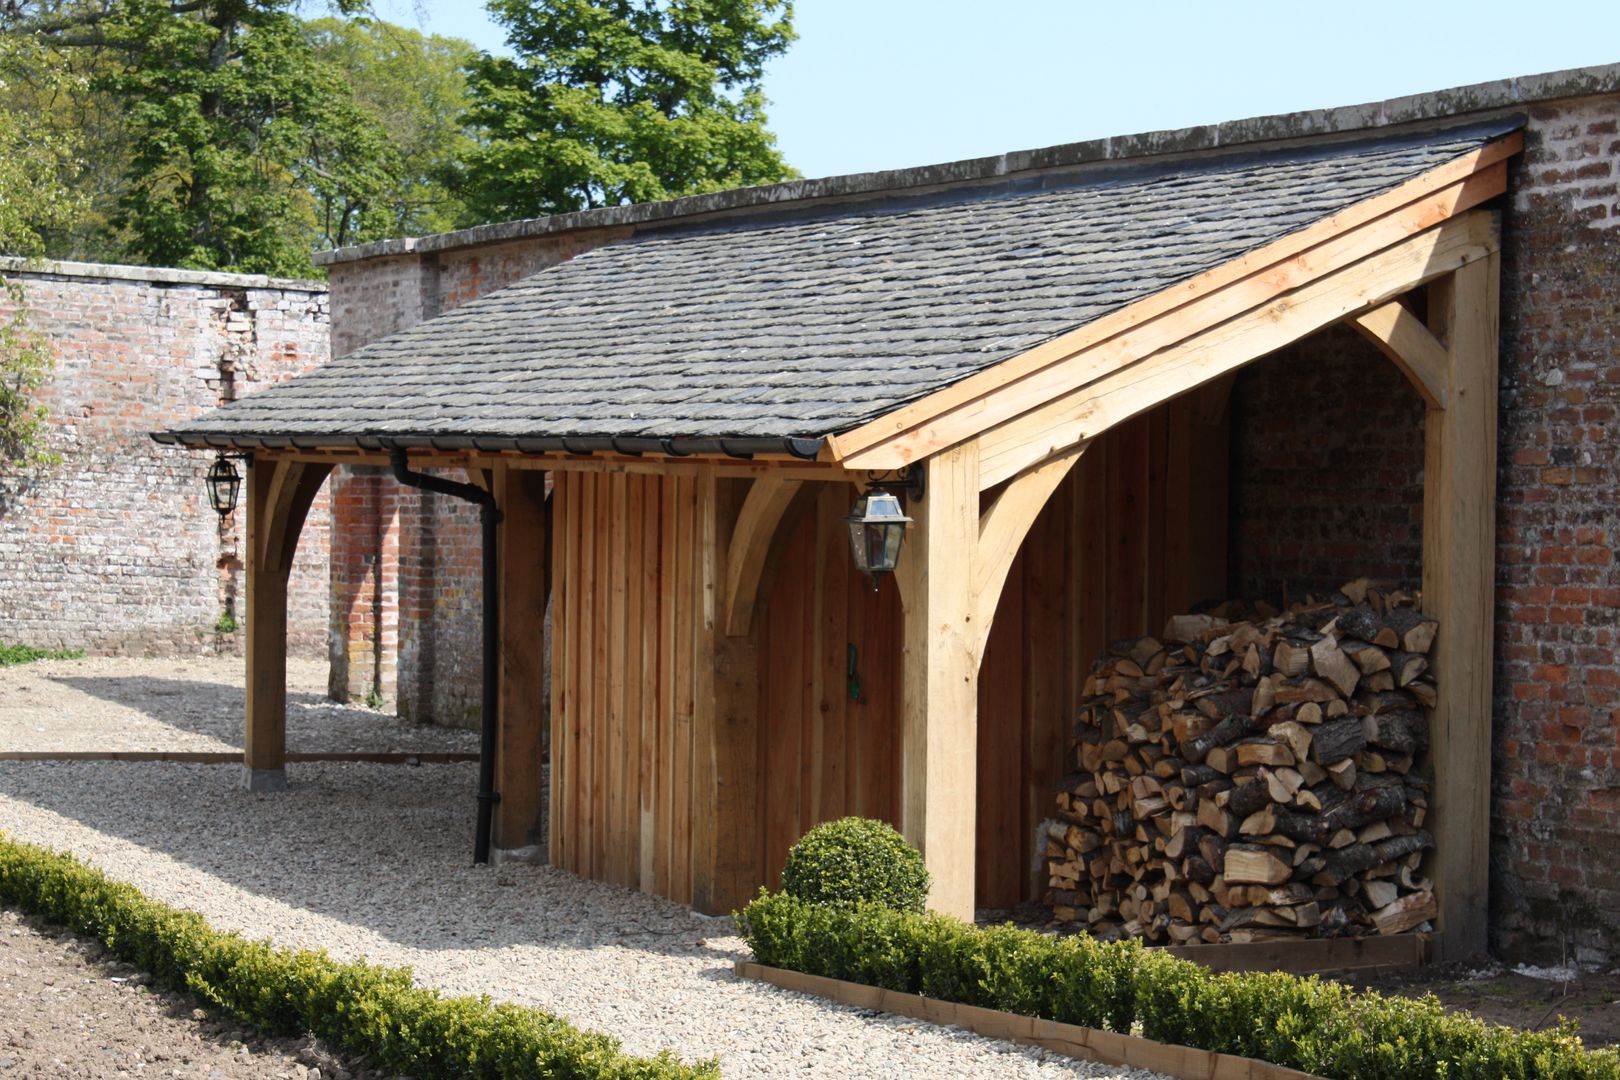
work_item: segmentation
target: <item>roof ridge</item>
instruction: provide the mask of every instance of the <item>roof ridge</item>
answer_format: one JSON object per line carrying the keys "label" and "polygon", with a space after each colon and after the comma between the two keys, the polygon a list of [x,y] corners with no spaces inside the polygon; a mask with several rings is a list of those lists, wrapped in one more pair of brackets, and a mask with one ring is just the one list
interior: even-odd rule
{"label": "roof ridge", "polygon": [[1282,148],[1302,140],[1349,138],[1391,128],[1443,127],[1446,121],[1504,113],[1533,102],[1620,91],[1619,63],[1503,79],[1355,105],[1262,116],[1191,127],[1114,136],[912,168],[876,171],[734,189],[655,202],[640,203],[488,224],[430,236],[393,239],[316,253],[315,263],[322,266],[381,257],[441,251],[586,229],[638,225],[789,204],[862,197],[951,184],[968,184],[1061,168],[1272,145]]}

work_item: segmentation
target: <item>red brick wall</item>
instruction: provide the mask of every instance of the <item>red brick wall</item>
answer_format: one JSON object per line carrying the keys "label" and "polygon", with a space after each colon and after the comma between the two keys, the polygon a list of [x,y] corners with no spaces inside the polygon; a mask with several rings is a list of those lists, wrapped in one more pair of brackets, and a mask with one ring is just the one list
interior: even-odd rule
{"label": "red brick wall", "polygon": [[[240,512],[223,527],[207,502],[202,478],[212,460],[207,454],[157,446],[148,434],[327,359],[327,304],[324,286],[234,275],[49,263],[42,269],[8,272],[23,284],[32,326],[50,338],[57,364],[43,400],[51,412],[51,444],[64,458],[27,487],[0,496],[0,639],[96,652],[161,655],[239,650],[241,636],[214,632],[223,609],[243,615],[244,588],[236,558]],[[310,514],[295,562],[289,628],[294,650],[316,656],[326,648],[328,516],[323,495]]]}
{"label": "red brick wall", "polygon": [[1617,456],[1616,408],[1620,403],[1620,176],[1620,96],[1532,108],[1525,155],[1514,169],[1504,232],[1492,870],[1493,928],[1500,948],[1597,960],[1620,952],[1620,591],[1614,547],[1620,540],[1620,460]]}
{"label": "red brick wall", "polygon": [[[476,508],[459,500],[402,488],[389,476],[344,469],[334,474],[340,540],[333,552],[331,574],[332,666],[328,690],[339,699],[363,699],[374,690],[410,719],[476,727],[481,701],[481,541]],[[597,230],[563,237],[522,240],[436,254],[397,256],[331,266],[334,355],[340,355],[626,234],[628,230]]]}

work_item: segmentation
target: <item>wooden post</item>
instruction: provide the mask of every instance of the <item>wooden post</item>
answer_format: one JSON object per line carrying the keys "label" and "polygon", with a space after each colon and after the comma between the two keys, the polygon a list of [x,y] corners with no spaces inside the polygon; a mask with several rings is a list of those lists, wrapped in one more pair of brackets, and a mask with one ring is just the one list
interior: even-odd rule
{"label": "wooden post", "polygon": [[288,581],[297,541],[308,510],[332,466],[257,458],[248,467],[247,483],[246,582],[246,683],[244,752],[245,785],[252,791],[278,791],[286,788],[285,764],[286,668]]}
{"label": "wooden post", "polygon": [[543,748],[545,743],[543,629],[549,590],[549,566],[546,558],[548,526],[543,473],[497,465],[494,475],[494,490],[501,513],[497,541],[500,632],[499,732],[496,745],[495,789],[501,796],[495,812],[493,843],[497,861],[539,859],[545,839],[541,832]]}
{"label": "wooden post", "polygon": [[1487,923],[1492,697],[1499,256],[1494,253],[1465,265],[1430,288],[1430,321],[1449,352],[1444,408],[1429,407],[1426,423],[1422,604],[1441,624],[1430,661],[1440,689],[1433,719],[1435,888],[1439,909],[1438,942],[1441,960],[1459,960],[1483,954],[1487,947]]}
{"label": "wooden post", "polygon": [[980,526],[978,444],[972,441],[934,455],[928,462],[926,497],[907,506],[914,520],[907,533],[899,567],[904,611],[901,822],[904,835],[923,852],[933,880],[929,903],[934,910],[971,921],[974,915],[975,887],[978,650],[981,637],[976,621],[973,581]]}
{"label": "wooden post", "polygon": [[693,906],[706,913],[724,914],[744,905],[765,878],[760,862],[758,803],[758,629],[753,627],[738,635],[724,633],[723,615],[732,599],[725,594],[729,550],[748,488],[748,481],[718,478],[707,469],[698,476],[698,566],[700,601],[691,625],[698,644],[698,657],[712,657],[712,663],[698,665],[694,739],[692,820]]}

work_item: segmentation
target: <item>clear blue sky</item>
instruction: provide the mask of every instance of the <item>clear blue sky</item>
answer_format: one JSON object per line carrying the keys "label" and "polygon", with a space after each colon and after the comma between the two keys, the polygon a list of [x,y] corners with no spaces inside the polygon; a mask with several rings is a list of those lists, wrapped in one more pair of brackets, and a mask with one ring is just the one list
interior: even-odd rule
{"label": "clear blue sky", "polygon": [[[800,38],[766,75],[770,124],[788,161],[808,177],[924,164],[1113,135],[1362,102],[1518,75],[1620,62],[1620,0],[1361,0],[1353,4],[1204,0],[798,0],[795,19]],[[475,0],[377,0],[382,16],[499,50],[504,40]]]}

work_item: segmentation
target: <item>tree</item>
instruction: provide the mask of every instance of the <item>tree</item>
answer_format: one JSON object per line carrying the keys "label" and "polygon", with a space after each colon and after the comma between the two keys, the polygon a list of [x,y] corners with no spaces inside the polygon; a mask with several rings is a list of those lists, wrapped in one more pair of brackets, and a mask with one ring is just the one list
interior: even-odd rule
{"label": "tree", "polygon": [[[65,226],[79,211],[81,200],[56,180],[73,163],[75,146],[48,129],[40,129],[31,113],[13,108],[0,108],[0,253],[28,259],[44,253],[44,232]],[[4,302],[0,309],[0,478],[10,479],[58,459],[45,445],[46,411],[36,397],[50,375],[54,358],[47,341],[28,324],[23,287],[12,278],[0,276]],[[11,84],[27,72],[43,90],[69,74],[25,40],[0,39],[0,84]]]}
{"label": "tree", "polygon": [[[91,91],[111,95],[125,118],[130,159],[112,225],[127,230],[127,253],[149,264],[276,274],[307,274],[317,204],[336,198],[368,205],[386,189],[390,153],[383,131],[354,101],[335,68],[319,61],[290,0],[78,0],[65,6],[12,2],[0,18],[0,25],[61,50],[93,49],[107,57],[89,81]],[[356,11],[361,0],[337,0],[342,12]]]}
{"label": "tree", "polygon": [[356,103],[384,133],[389,153],[381,164],[383,182],[371,201],[362,201],[354,192],[338,190],[323,193],[316,212],[322,243],[334,247],[392,237],[440,232],[458,227],[465,214],[464,204],[450,184],[457,164],[473,145],[462,119],[469,104],[464,68],[478,54],[475,46],[461,39],[426,34],[380,20],[324,18],[307,23],[305,30],[319,60],[338,72]]}
{"label": "tree", "polygon": [[784,179],[796,175],[784,163],[766,126],[761,80],[766,61],[784,52],[793,39],[791,3],[780,0],[490,0],[489,10],[505,28],[515,59],[482,54],[470,66],[472,105],[469,115],[482,141],[467,157],[463,192],[474,220],[491,220],[552,214],[597,206],[650,200]]}

